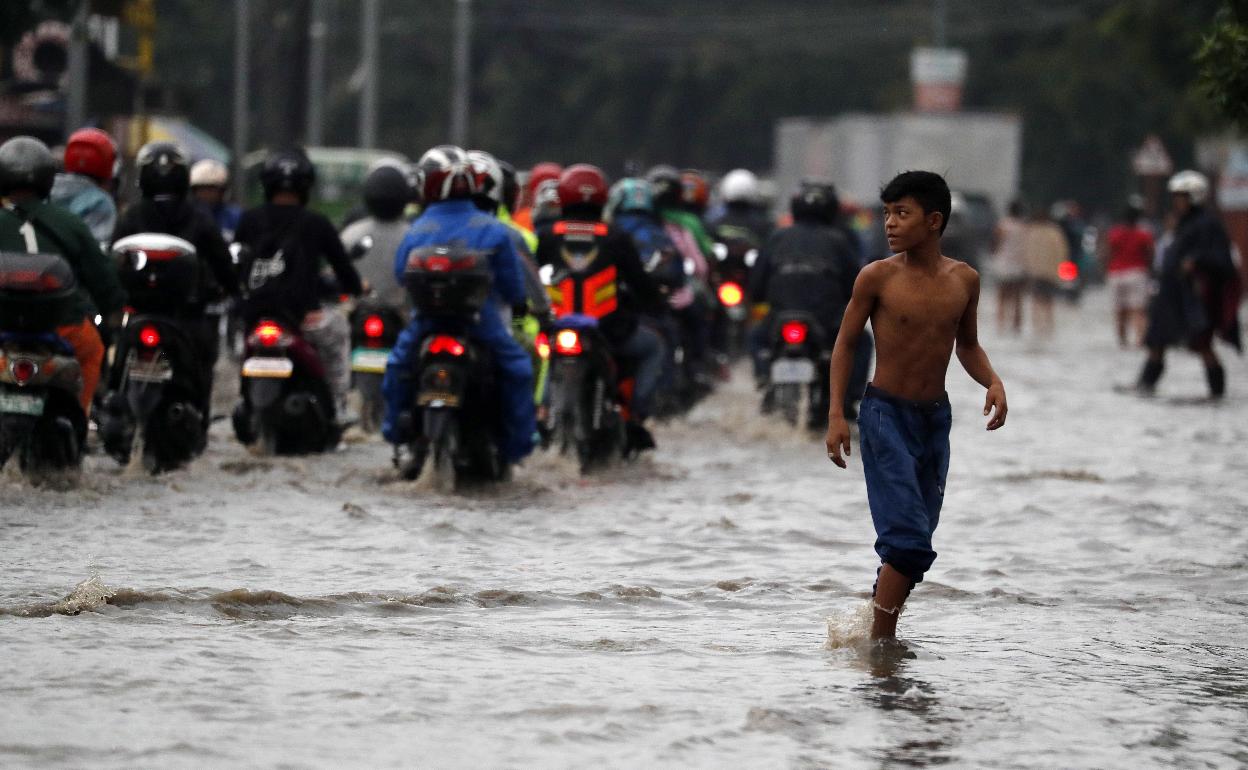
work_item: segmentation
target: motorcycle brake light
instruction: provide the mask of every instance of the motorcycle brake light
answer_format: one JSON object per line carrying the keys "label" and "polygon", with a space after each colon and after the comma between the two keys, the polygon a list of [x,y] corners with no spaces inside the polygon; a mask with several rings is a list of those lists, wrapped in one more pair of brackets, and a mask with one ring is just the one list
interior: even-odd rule
{"label": "motorcycle brake light", "polygon": [[1071,282],[1075,280],[1079,277],[1079,269],[1077,264],[1069,259],[1060,263],[1058,269],[1058,276],[1061,281],[1066,282]]}
{"label": "motorcycle brake light", "polygon": [[781,334],[786,343],[791,344],[802,344],[806,340],[808,332],[808,328],[806,324],[798,321],[790,321],[783,324],[781,330]]}
{"label": "motorcycle brake light", "polygon": [[455,338],[448,335],[436,335],[429,344],[428,351],[434,354],[447,353],[454,357],[462,356],[465,351],[464,345]]}
{"label": "motorcycle brake light", "polygon": [[267,321],[258,324],[252,335],[258,340],[260,344],[266,347],[272,347],[276,345],[281,341],[283,334],[281,327],[277,323]]}
{"label": "motorcycle brake light", "polygon": [[139,335],[139,340],[143,346],[151,348],[157,347],[161,341],[161,336],[158,329],[152,325],[148,325],[141,328]]}
{"label": "motorcycle brake light", "polygon": [[38,365],[32,360],[24,358],[14,360],[10,367],[10,371],[16,384],[21,385],[25,385],[31,381],[36,375],[39,369]]}
{"label": "motorcycle brake light", "polygon": [[727,307],[733,307],[738,305],[743,301],[744,295],[742,288],[737,284],[733,282],[725,282],[719,287],[718,296],[722,304]]}
{"label": "motorcycle brake light", "polygon": [[551,348],[549,336],[546,332],[540,332],[536,338],[535,345],[537,352],[542,359],[549,359],[551,352]]}
{"label": "motorcycle brake light", "polygon": [[581,340],[578,332],[570,329],[564,329],[557,333],[555,341],[555,350],[559,353],[565,355],[580,355],[583,351]]}
{"label": "motorcycle brake light", "polygon": [[378,338],[383,335],[385,328],[384,322],[379,315],[374,314],[367,317],[364,322],[363,329],[365,336],[369,338]]}

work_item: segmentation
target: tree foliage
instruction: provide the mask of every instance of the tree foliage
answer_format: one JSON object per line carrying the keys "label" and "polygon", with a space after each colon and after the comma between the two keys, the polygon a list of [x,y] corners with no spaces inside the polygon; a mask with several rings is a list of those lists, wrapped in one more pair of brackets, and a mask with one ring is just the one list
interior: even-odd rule
{"label": "tree foliage", "polygon": [[1196,56],[1199,72],[1201,90],[1210,100],[1219,113],[1227,119],[1236,123],[1243,129],[1248,130],[1248,3],[1227,3],[1219,12],[1213,28],[1203,39]]}

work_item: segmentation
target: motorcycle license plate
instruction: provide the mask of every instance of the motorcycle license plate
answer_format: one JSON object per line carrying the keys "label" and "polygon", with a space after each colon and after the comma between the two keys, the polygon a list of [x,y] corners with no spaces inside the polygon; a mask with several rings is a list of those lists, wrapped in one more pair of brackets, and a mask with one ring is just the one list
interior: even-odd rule
{"label": "motorcycle license plate", "polygon": [[134,381],[148,383],[160,383],[167,382],[173,379],[173,372],[168,362],[163,360],[158,360],[136,362],[132,364],[128,372],[129,378]]}
{"label": "motorcycle license plate", "polygon": [[795,358],[786,358],[772,362],[770,379],[773,384],[807,384],[815,380],[815,366],[813,362],[807,359]]}
{"label": "motorcycle license plate", "polygon": [[286,379],[292,377],[293,369],[293,363],[289,358],[266,357],[250,357],[243,363],[242,376],[246,377]]}
{"label": "motorcycle license plate", "polygon": [[386,349],[358,348],[352,352],[351,366],[353,372],[382,374],[385,370],[390,351]]}
{"label": "motorcycle license plate", "polygon": [[417,402],[420,407],[458,407],[460,403],[460,397],[458,394],[443,392],[428,391],[420,393]]}
{"label": "motorcycle license plate", "polygon": [[0,413],[34,416],[42,416],[46,399],[40,395],[25,393],[18,393],[7,391],[0,391]]}

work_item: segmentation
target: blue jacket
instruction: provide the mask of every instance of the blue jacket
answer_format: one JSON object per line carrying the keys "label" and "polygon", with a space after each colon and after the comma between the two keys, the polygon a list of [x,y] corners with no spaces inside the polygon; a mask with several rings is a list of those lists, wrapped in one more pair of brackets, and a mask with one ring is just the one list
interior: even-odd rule
{"label": "blue jacket", "polygon": [[499,308],[523,304],[526,300],[525,284],[520,258],[515,249],[510,229],[492,216],[479,210],[469,199],[456,199],[430,204],[414,222],[396,252],[394,270],[396,279],[402,286],[409,255],[412,250],[430,246],[457,245],[472,250],[488,253],[493,279],[491,295],[482,310],[483,323],[492,318],[501,319]]}

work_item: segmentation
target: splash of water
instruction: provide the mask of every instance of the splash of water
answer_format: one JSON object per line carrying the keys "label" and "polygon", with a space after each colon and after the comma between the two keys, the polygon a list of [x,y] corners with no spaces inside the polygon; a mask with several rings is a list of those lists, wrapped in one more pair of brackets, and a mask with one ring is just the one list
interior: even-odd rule
{"label": "splash of water", "polygon": [[116,594],[115,590],[104,584],[97,574],[77,584],[68,596],[52,606],[52,612],[57,614],[76,615],[83,611],[90,611],[104,605]]}
{"label": "splash of water", "polygon": [[869,598],[855,607],[827,617],[827,638],[825,649],[838,649],[864,646],[871,643],[870,633],[874,616],[872,599]]}

